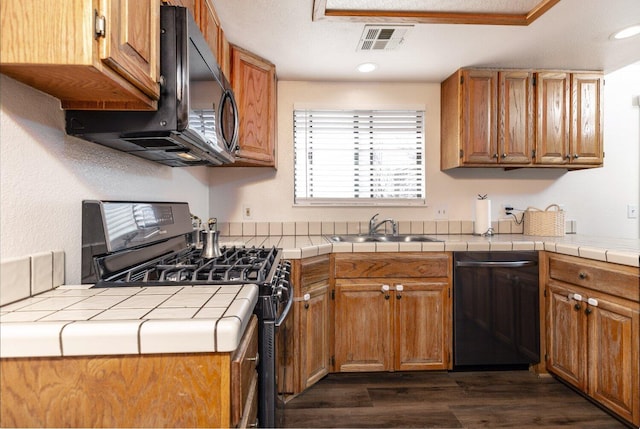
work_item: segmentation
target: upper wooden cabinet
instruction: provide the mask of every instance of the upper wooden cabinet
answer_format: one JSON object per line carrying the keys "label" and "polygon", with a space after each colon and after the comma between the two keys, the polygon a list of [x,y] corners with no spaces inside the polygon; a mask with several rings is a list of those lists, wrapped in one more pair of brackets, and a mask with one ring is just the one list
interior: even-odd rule
{"label": "upper wooden cabinet", "polygon": [[577,73],[522,70],[460,69],[441,84],[441,170],[459,167],[560,167],[572,169],[601,166],[603,157],[602,144],[602,92],[603,78],[601,73]]}
{"label": "upper wooden cabinet", "polygon": [[603,120],[602,97],[604,83],[602,73],[539,72],[537,76],[536,94],[537,106],[536,163],[569,166],[598,166],[602,165],[604,155],[602,129]]}
{"label": "upper wooden cabinet", "polygon": [[185,7],[190,11],[216,59],[224,75],[228,78],[230,77],[230,56],[229,45],[214,7],[212,0],[164,0],[168,4]]}
{"label": "upper wooden cabinet", "polygon": [[442,169],[463,166],[483,166],[519,164],[530,164],[534,134],[533,121],[533,82],[532,73],[527,71],[465,70],[460,70],[442,83]]}
{"label": "upper wooden cabinet", "polygon": [[106,0],[99,2],[64,0],[57,1],[54,7],[44,7],[40,0],[3,0],[0,4],[0,44],[1,48],[0,71],[17,80],[59,98],[64,109],[125,110],[152,110],[156,108],[159,95],[159,14],[160,0]]}
{"label": "upper wooden cabinet", "polygon": [[598,73],[572,73],[571,78],[571,115],[570,160],[571,164],[578,164],[601,165],[604,157],[603,142],[603,103],[604,81],[603,75]]}
{"label": "upper wooden cabinet", "polygon": [[231,82],[238,106],[239,116],[239,146],[238,157],[234,165],[239,166],[276,166],[275,146],[276,120],[276,80],[275,65],[237,46],[231,45]]}
{"label": "upper wooden cabinet", "polygon": [[221,63],[220,52],[220,37],[222,30],[219,19],[210,0],[199,0],[199,25],[204,37],[215,56],[219,64]]}
{"label": "upper wooden cabinet", "polygon": [[565,156],[569,151],[570,127],[570,74],[563,72],[542,72],[537,74],[536,97],[537,110],[536,131],[536,164],[542,164],[561,165],[566,164]]}

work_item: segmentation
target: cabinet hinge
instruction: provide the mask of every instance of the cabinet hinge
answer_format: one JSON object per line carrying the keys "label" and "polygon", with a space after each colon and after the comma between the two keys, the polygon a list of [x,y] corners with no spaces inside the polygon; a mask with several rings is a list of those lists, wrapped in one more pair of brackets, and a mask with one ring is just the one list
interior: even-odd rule
{"label": "cabinet hinge", "polygon": [[545,298],[546,296],[547,298],[547,291],[545,288],[543,292]]}
{"label": "cabinet hinge", "polygon": [[535,86],[536,86],[537,81],[536,76],[533,76],[532,79],[532,85]]}
{"label": "cabinet hinge", "polygon": [[334,288],[331,292],[331,299],[334,300],[335,300],[335,290]]}
{"label": "cabinet hinge", "polygon": [[532,158],[535,158],[536,156],[536,150],[534,150],[536,149],[532,150]]}
{"label": "cabinet hinge", "polygon": [[461,148],[459,152],[459,157],[462,158],[463,158],[464,154],[463,150]]}
{"label": "cabinet hinge", "polygon": [[449,287],[447,290],[448,294],[448,298],[451,298],[451,290]]}
{"label": "cabinet hinge", "polygon": [[105,37],[106,31],[106,20],[104,16],[100,16],[97,10],[94,10],[95,12],[94,24],[95,28],[95,38],[97,39],[101,37]]}
{"label": "cabinet hinge", "polygon": [[333,366],[335,365],[335,357],[333,354],[330,358],[330,365]]}
{"label": "cabinet hinge", "polygon": [[460,77],[460,84],[463,84],[464,82],[464,77],[462,74]]}

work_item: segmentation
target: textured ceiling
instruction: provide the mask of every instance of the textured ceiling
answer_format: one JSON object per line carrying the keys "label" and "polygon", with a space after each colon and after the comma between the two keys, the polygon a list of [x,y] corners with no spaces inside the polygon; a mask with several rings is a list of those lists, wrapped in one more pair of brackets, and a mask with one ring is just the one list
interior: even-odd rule
{"label": "textured ceiling", "polygon": [[[215,5],[228,40],[259,55],[276,64],[278,77],[282,80],[440,82],[457,69],[465,66],[490,67],[568,69],[612,71],[640,60],[640,36],[626,40],[616,41],[609,39],[613,33],[628,25],[640,23],[640,0],[561,0],[528,26],[498,25],[415,24],[399,48],[392,51],[372,52],[358,52],[357,47],[366,22],[355,22],[324,20],[312,21],[314,0],[216,0]],[[365,62],[378,63],[378,70],[368,74],[359,74],[355,66]],[[501,3],[510,4],[517,2],[505,0]],[[401,4],[401,0],[384,3]],[[484,0],[471,1],[481,4]]]}

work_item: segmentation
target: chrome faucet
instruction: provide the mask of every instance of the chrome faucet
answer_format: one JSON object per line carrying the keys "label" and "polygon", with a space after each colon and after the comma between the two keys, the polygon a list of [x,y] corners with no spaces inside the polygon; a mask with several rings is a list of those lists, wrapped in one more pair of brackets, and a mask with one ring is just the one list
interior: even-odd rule
{"label": "chrome faucet", "polygon": [[398,230],[397,223],[394,219],[388,218],[383,220],[376,224],[376,219],[379,214],[380,213],[376,213],[369,221],[369,235],[373,235],[377,234],[378,229],[386,223],[390,223],[392,226],[392,233],[394,236],[398,235]]}

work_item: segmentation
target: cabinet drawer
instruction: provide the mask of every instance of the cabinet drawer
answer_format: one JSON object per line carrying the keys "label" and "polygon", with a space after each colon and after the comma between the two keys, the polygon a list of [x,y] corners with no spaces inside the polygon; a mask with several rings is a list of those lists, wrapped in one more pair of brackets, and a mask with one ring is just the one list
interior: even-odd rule
{"label": "cabinet drawer", "polygon": [[256,370],[258,350],[257,317],[253,315],[249,324],[238,348],[234,354],[231,363],[231,425],[234,427],[239,424],[245,412],[245,404],[251,403],[248,399],[252,388],[252,384],[257,374]]}
{"label": "cabinet drawer", "polygon": [[640,301],[640,269],[597,261],[587,261],[583,259],[560,255],[549,255],[549,278],[577,285],[634,301]]}
{"label": "cabinet drawer", "polygon": [[335,254],[335,278],[363,278],[396,277],[405,278],[418,277],[422,278],[437,277],[449,277],[451,271],[450,256],[445,253],[365,253],[357,254]]}
{"label": "cabinet drawer", "polygon": [[321,256],[305,259],[301,263],[301,277],[300,279],[301,287],[305,287],[319,282],[328,280],[330,272],[329,261],[328,255]]}

